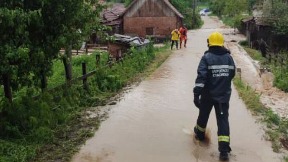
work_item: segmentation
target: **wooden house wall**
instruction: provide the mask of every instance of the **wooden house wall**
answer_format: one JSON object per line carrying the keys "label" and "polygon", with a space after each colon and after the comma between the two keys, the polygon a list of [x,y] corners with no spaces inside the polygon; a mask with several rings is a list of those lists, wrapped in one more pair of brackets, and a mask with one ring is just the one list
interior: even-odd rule
{"label": "wooden house wall", "polygon": [[283,36],[274,35],[272,31],[273,30],[271,26],[265,25],[259,25],[254,21],[248,21],[250,22],[246,22],[245,25],[246,31],[245,31],[248,43],[249,44],[251,48],[258,49],[259,47],[259,42],[262,38],[264,40],[269,47],[270,52],[276,53],[284,49],[284,50],[288,50],[288,36]]}
{"label": "wooden house wall", "polygon": [[[125,34],[133,35],[137,35],[141,37],[145,37],[147,35],[165,36],[170,35],[171,31],[176,28],[179,28],[181,24],[181,20],[175,12],[170,8],[161,0],[138,0],[140,1],[136,1],[134,5],[126,12],[124,18],[123,16],[124,24],[123,29]],[[151,33],[151,29],[153,30],[152,35]],[[148,33],[146,32],[149,31]]]}
{"label": "wooden house wall", "polygon": [[135,3],[130,9],[130,10],[126,12],[125,17],[165,17],[174,17],[176,16],[175,12],[170,9],[162,0],[139,0],[135,2]]}
{"label": "wooden house wall", "polygon": [[119,43],[115,43],[109,42],[108,45],[108,51],[111,56],[115,58],[119,57],[120,52],[123,58],[124,55],[126,51],[127,53],[127,51],[129,47],[130,46],[128,46],[124,44]]}

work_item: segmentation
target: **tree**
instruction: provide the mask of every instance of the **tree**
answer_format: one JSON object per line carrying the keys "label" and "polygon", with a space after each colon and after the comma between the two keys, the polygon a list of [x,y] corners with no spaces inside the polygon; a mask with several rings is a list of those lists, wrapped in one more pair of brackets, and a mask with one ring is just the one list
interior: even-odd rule
{"label": "tree", "polygon": [[244,12],[248,11],[249,6],[247,0],[213,0],[215,1],[211,1],[210,6],[211,10],[218,16],[220,17],[223,16],[233,17],[237,15],[241,14]]}
{"label": "tree", "polygon": [[190,1],[192,0],[170,0],[171,4],[184,16],[183,22],[186,26],[186,27],[190,29],[193,28],[198,28],[201,24],[201,18],[197,11],[196,13],[197,2],[196,0]]}
{"label": "tree", "polygon": [[[47,85],[46,79],[47,75],[51,74],[51,67],[54,59],[58,58],[60,47],[66,47],[66,49],[71,49],[73,44],[87,38],[92,29],[99,29],[100,27],[99,13],[102,8],[97,5],[98,0],[61,0],[63,1],[55,0],[27,0],[19,1],[3,0],[0,4],[0,35],[0,82],[4,88],[5,96],[12,103],[12,89],[17,90],[25,86],[31,87],[32,85],[45,89]],[[67,54],[68,58],[72,55]]]}
{"label": "tree", "polygon": [[0,82],[4,88],[5,97],[12,103],[12,88],[17,90],[19,87],[19,85],[25,85],[29,84],[30,71],[29,64],[29,55],[31,51],[29,48],[30,45],[28,27],[30,23],[30,20],[37,19],[39,18],[39,12],[36,10],[31,11],[31,10],[25,11],[22,4],[17,2],[6,0],[8,1],[2,1],[0,5],[0,21],[1,19],[0,26],[1,29],[0,32]]}
{"label": "tree", "polygon": [[[100,18],[99,14],[103,7],[97,1],[93,0],[86,1],[80,0],[61,0],[63,1],[56,0],[52,0],[48,2],[54,5],[49,5],[49,9],[45,8],[51,12],[49,15],[47,22],[53,22],[52,26],[54,25],[59,26],[56,30],[62,34],[58,37],[60,44],[60,46],[65,48],[65,53],[62,57],[63,62],[66,73],[66,77],[67,81],[72,80],[72,68],[71,64],[72,56],[72,48],[79,45],[79,44],[86,40],[88,36],[92,33],[92,30],[97,30],[101,27],[100,22]],[[51,18],[51,13],[53,15]],[[57,17],[57,19],[54,18]]]}
{"label": "tree", "polygon": [[[61,26],[61,24],[56,24],[54,20],[57,20],[57,13],[53,12],[52,7],[59,8],[52,3],[47,2],[43,0],[31,0],[29,1],[27,0],[23,2],[23,7],[26,11],[33,10],[37,10],[39,15],[38,19],[31,19],[27,29],[29,33],[29,47],[30,51],[29,55],[30,65],[28,66],[31,70],[33,75],[32,74],[33,85],[36,87],[40,87],[43,91],[47,86],[47,78],[46,80],[47,75],[51,73],[51,69],[53,61],[58,57],[60,47],[59,42],[59,37],[62,33],[58,30]],[[52,16],[53,20],[51,20]]]}
{"label": "tree", "polygon": [[288,8],[287,1],[279,0],[270,0],[263,2],[263,20],[268,23],[272,25],[273,29],[273,32],[277,35],[284,35],[282,36],[288,35]]}
{"label": "tree", "polygon": [[240,14],[240,15],[244,12],[248,10],[248,7],[247,0],[226,0],[225,3],[224,11],[223,13],[224,15],[228,15],[228,17],[233,17]]}
{"label": "tree", "polygon": [[249,14],[252,14],[253,10],[253,7],[256,5],[257,1],[258,0],[248,0],[248,10]]}
{"label": "tree", "polygon": [[227,0],[214,0],[210,2],[210,8],[213,12],[215,14],[220,17],[223,15],[225,6],[225,1]]}

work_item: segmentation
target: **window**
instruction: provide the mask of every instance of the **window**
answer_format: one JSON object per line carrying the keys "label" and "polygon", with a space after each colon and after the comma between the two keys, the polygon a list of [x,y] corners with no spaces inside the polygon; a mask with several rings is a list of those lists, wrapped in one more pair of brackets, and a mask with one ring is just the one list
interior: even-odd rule
{"label": "window", "polygon": [[154,35],[154,28],[152,27],[147,27],[146,30],[146,35]]}

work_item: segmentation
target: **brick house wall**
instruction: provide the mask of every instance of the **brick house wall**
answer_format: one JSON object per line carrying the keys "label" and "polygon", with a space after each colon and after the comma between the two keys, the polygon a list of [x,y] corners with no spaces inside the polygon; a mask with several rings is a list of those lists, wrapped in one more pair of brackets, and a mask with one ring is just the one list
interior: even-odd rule
{"label": "brick house wall", "polygon": [[153,36],[166,37],[171,35],[172,30],[181,26],[183,17],[171,4],[168,0],[134,0],[133,2],[127,9],[123,15],[123,30],[126,35],[144,37],[148,35]]}
{"label": "brick house wall", "polygon": [[[132,35],[137,35],[140,37],[144,37],[147,35],[156,35],[165,36],[170,35],[171,31],[176,28],[180,26],[179,22],[177,21],[177,17],[128,17],[123,19],[125,20],[124,30],[125,34]],[[153,31],[152,33],[146,33],[149,32],[149,28],[151,29],[152,27]]]}

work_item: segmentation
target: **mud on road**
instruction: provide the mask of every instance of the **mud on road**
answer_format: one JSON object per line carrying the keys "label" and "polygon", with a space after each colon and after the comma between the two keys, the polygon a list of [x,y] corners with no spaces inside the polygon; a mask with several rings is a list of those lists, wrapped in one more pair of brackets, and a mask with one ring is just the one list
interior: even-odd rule
{"label": "mud on road", "polygon": [[[183,48],[179,50],[174,50],[172,55],[149,77],[138,85],[125,93],[121,100],[114,105],[108,105],[110,110],[108,119],[102,123],[99,129],[92,138],[88,140],[78,153],[73,157],[72,162],[177,162],[213,162],[218,161],[218,152],[217,129],[215,113],[211,112],[207,130],[210,130],[210,143],[206,145],[202,145],[193,140],[193,130],[198,114],[198,110],[193,103],[193,90],[195,79],[197,74],[196,70],[201,57],[207,49],[206,41],[209,34],[216,30],[224,33],[226,41],[226,45],[232,52],[238,67],[242,67],[242,77],[253,85],[261,87],[261,81],[256,79],[258,74],[250,60],[245,58],[236,42],[231,42],[231,40],[241,40],[245,37],[233,33],[233,29],[227,28],[216,19],[205,16],[202,20],[206,21],[201,29],[188,32],[188,37],[187,48]],[[272,152],[271,143],[264,139],[264,131],[247,109],[243,102],[239,97],[234,87],[233,87],[230,105],[230,116],[231,144],[232,152],[230,158],[230,162],[278,162],[282,161],[283,155]]]}

